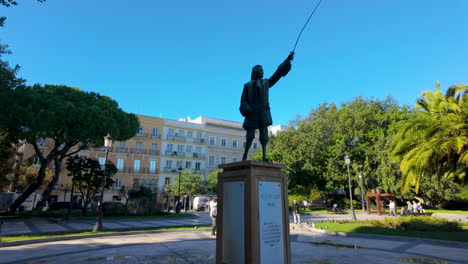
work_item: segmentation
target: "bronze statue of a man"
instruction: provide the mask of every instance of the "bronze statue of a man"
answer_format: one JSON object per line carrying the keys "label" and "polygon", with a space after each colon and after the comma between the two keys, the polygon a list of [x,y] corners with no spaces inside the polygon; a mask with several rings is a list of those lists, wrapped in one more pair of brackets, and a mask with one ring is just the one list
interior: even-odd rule
{"label": "bronze statue of a man", "polygon": [[255,136],[255,129],[259,129],[260,133],[260,142],[262,146],[263,156],[263,161],[266,161],[266,146],[269,140],[268,133],[268,126],[272,125],[272,120],[269,103],[269,88],[276,84],[280,78],[287,75],[291,68],[291,62],[294,58],[294,52],[291,52],[288,56],[285,61],[281,63],[273,75],[268,79],[263,79],[263,70],[261,65],[257,65],[252,68],[251,81],[245,84],[243,90],[241,98],[240,112],[245,118],[243,123],[243,127],[246,131],[246,142],[245,151],[243,156],[243,160],[246,160],[249,149]]}

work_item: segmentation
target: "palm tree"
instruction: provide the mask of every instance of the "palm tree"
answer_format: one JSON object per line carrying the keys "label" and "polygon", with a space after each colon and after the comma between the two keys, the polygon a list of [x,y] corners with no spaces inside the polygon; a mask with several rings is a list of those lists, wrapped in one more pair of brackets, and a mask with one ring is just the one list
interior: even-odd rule
{"label": "palm tree", "polygon": [[418,192],[421,180],[435,175],[451,180],[462,182],[466,180],[468,169],[468,101],[467,95],[468,85],[456,85],[448,88],[444,96],[440,90],[440,84],[436,83],[436,92],[425,91],[417,101],[415,117],[403,123],[393,139],[390,154],[393,160],[400,162],[400,168],[403,174],[402,193],[408,193],[412,186]]}

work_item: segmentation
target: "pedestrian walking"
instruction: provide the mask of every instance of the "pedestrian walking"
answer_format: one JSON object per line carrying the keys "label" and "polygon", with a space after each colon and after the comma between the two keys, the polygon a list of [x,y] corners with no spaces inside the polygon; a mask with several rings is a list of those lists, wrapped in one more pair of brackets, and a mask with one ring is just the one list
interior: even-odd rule
{"label": "pedestrian walking", "polygon": [[390,211],[389,216],[396,216],[396,205],[394,200],[390,200],[389,205],[389,209]]}
{"label": "pedestrian walking", "polygon": [[299,211],[299,205],[296,200],[294,200],[292,205],[292,209],[293,213],[294,224],[300,224],[301,222]]}
{"label": "pedestrian walking", "polygon": [[212,236],[216,236],[217,230],[216,220],[217,218],[217,202],[215,197],[211,197],[210,200],[209,207],[210,205],[210,217],[212,221],[212,227],[211,234]]}

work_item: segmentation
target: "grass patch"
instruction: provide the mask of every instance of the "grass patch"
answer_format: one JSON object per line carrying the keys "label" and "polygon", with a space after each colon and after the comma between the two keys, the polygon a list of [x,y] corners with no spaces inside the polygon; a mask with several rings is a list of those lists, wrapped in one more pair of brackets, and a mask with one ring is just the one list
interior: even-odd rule
{"label": "grass patch", "polygon": [[341,232],[360,233],[364,234],[387,235],[395,236],[414,237],[444,240],[464,242],[468,242],[468,223],[461,223],[462,230],[457,232],[439,231],[428,231],[406,230],[388,228],[380,227],[375,227],[371,225],[370,221],[351,221],[347,222],[321,222],[315,223],[315,228],[321,228],[325,230],[336,231]]}
{"label": "grass patch", "polygon": [[458,214],[468,214],[468,211],[460,210],[453,210],[437,209],[425,209],[425,212],[436,213],[441,213]]}
{"label": "grass patch", "polygon": [[[108,231],[96,232],[77,232],[73,233],[51,234],[36,234],[16,236],[8,236],[0,237],[2,242],[24,241],[25,240],[40,239],[56,237],[64,237],[84,235],[97,234],[102,234],[117,233],[126,232],[121,230],[106,230]],[[127,232],[135,231],[139,231],[162,230],[170,230],[189,229],[193,229],[196,227],[191,225],[187,226],[163,227],[159,227],[141,228],[129,230]],[[211,228],[211,225],[203,225],[199,226],[196,226],[198,229],[202,229]]]}
{"label": "grass patch", "polygon": [[[329,211],[323,208],[315,208],[313,209],[302,209],[301,208],[300,213],[322,213],[335,214],[331,211]],[[353,210],[357,213],[363,211],[360,209],[355,209]],[[348,208],[342,215],[343,214],[348,214],[349,212]]]}
{"label": "grass patch", "polygon": [[[57,211],[30,211],[16,212],[15,215],[9,215],[5,212],[0,215],[0,219],[20,219],[43,218],[47,219],[54,218],[62,220],[66,218],[67,214],[67,210],[59,210]],[[118,216],[108,215],[104,215],[104,218],[113,220],[122,219],[144,219],[167,218],[178,218],[191,217],[195,215],[189,214],[180,214],[161,212],[158,214],[145,216],[137,215],[124,215]],[[97,211],[88,211],[86,216],[81,216],[81,210],[72,210],[71,220],[89,220],[97,218]]]}

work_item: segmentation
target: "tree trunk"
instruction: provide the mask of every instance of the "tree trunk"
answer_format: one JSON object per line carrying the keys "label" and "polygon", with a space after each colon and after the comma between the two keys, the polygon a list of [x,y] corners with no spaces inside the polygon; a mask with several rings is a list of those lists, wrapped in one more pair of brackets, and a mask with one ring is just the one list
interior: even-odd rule
{"label": "tree trunk", "polygon": [[15,200],[11,206],[10,205],[9,212],[13,215],[16,211],[27,198],[42,185],[42,183],[46,175],[46,170],[47,166],[50,161],[45,160],[41,165],[41,166],[38,172],[38,176],[36,182],[33,183],[29,185],[27,189]]}
{"label": "tree trunk", "polygon": [[61,166],[63,158],[58,158],[57,156],[54,160],[55,167],[54,174],[54,175],[52,179],[47,186],[42,194],[41,200],[36,204],[35,210],[41,210],[49,199],[50,195],[52,192],[54,187],[57,183],[58,182],[61,170]]}

